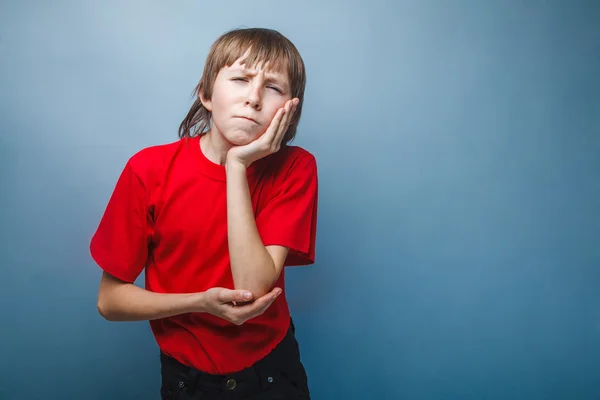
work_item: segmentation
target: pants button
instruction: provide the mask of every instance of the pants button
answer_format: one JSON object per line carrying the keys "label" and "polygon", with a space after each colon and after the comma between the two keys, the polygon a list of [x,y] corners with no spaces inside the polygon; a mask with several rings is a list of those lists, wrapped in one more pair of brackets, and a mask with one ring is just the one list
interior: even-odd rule
{"label": "pants button", "polygon": [[231,378],[227,380],[226,384],[226,388],[229,390],[231,390],[235,389],[236,385],[236,383],[235,379]]}

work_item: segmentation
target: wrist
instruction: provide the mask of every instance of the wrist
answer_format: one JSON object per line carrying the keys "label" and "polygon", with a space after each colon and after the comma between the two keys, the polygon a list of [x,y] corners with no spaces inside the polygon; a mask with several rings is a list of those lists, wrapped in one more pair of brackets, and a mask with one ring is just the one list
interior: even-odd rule
{"label": "wrist", "polygon": [[186,304],[186,308],[185,312],[190,313],[192,312],[197,313],[206,312],[206,299],[205,292],[199,292],[197,293],[191,293],[187,295]]}
{"label": "wrist", "polygon": [[241,172],[245,172],[248,166],[243,162],[237,158],[228,156],[226,159],[225,168],[226,166],[226,172],[230,172],[231,171],[235,172],[239,171]]}

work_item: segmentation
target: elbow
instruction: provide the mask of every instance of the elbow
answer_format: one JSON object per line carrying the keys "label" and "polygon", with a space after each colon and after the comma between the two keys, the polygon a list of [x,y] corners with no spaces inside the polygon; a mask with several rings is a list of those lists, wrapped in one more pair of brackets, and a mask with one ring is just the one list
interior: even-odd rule
{"label": "elbow", "polygon": [[104,319],[109,320],[110,320],[110,314],[108,308],[105,306],[107,305],[99,300],[98,299],[97,305],[97,309],[99,313]]}
{"label": "elbow", "polygon": [[270,286],[258,286],[250,290],[254,295],[254,299],[258,299],[258,298],[262,297],[270,292],[273,288]]}
{"label": "elbow", "polygon": [[247,290],[253,293],[253,299],[255,300],[271,292],[275,287],[277,279],[275,277],[274,279],[254,280],[249,280],[237,282],[234,282],[234,288],[237,290]]}
{"label": "elbow", "polygon": [[114,312],[109,306],[105,300],[99,299],[97,303],[97,309],[99,313],[105,320],[110,321],[116,321],[115,313]]}
{"label": "elbow", "polygon": [[272,289],[266,285],[262,285],[256,282],[246,282],[240,281],[242,282],[234,282],[234,290],[239,290],[250,291],[253,295],[253,301],[263,296],[269,292]]}
{"label": "elbow", "polygon": [[265,264],[244,265],[243,268],[232,268],[234,288],[237,290],[247,290],[252,292],[254,300],[255,300],[271,292],[274,288],[279,278],[281,272],[280,269],[276,268],[269,256],[269,262]]}

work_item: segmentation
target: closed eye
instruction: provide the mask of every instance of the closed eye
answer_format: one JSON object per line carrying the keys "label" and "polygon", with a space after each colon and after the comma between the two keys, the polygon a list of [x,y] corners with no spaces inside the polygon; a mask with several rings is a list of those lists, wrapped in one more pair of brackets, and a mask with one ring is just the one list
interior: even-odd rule
{"label": "closed eye", "polygon": [[[244,77],[233,77],[232,76],[231,81],[245,82],[249,82],[249,79]],[[276,86],[272,85],[269,85],[266,87],[275,91],[280,94],[282,94],[284,93],[282,89],[281,89]]]}

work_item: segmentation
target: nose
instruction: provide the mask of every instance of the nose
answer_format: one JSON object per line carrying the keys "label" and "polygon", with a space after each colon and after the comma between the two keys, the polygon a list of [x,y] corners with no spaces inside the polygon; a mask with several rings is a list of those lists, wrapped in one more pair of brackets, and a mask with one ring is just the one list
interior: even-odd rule
{"label": "nose", "polygon": [[262,106],[261,95],[261,89],[260,85],[254,84],[248,86],[249,87],[247,96],[245,104],[251,107],[257,111],[260,111]]}

